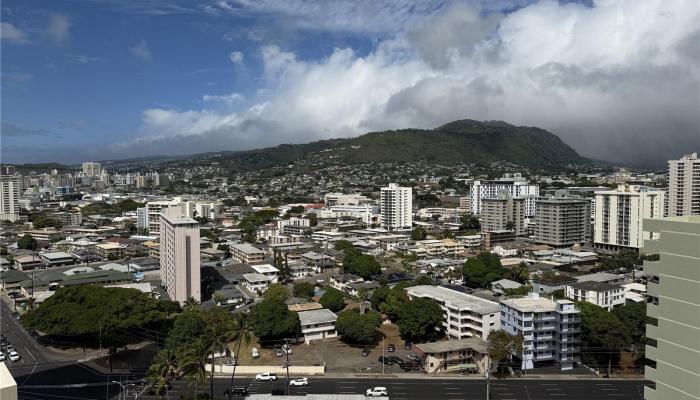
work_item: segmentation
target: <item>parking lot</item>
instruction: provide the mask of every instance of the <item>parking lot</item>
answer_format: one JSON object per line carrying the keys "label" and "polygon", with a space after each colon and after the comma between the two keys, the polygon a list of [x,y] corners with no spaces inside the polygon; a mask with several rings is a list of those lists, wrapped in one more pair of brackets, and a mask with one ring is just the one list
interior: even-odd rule
{"label": "parking lot", "polygon": [[[292,353],[289,357],[291,365],[325,365],[328,372],[353,372],[360,369],[370,373],[382,373],[382,365],[377,358],[383,355],[388,356],[394,355],[405,361],[407,354],[413,351],[404,349],[404,342],[398,335],[398,327],[392,324],[384,325],[380,329],[385,336],[385,340],[380,342],[373,346],[368,346],[372,352],[364,358],[361,354],[364,346],[351,346],[337,338],[314,341],[307,345],[302,342],[298,344],[292,345]],[[272,348],[261,348],[258,343],[241,346],[240,365],[270,365],[281,366],[286,362],[286,356],[276,357]],[[402,372],[398,365],[385,366],[385,373]],[[260,353],[260,358],[252,359],[250,351],[251,347],[256,347]],[[395,346],[395,352],[388,352],[388,348],[391,343]],[[384,353],[381,351],[384,346]]]}

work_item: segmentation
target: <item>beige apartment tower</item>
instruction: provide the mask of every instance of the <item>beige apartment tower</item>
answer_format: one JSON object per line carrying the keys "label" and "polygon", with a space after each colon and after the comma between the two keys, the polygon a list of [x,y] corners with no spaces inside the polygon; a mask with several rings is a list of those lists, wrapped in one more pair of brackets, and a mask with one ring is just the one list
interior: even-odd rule
{"label": "beige apartment tower", "polygon": [[700,215],[700,160],[696,152],[688,155],[684,155],[681,159],[668,161],[668,183],[667,206],[667,216]]}
{"label": "beige apartment tower", "polygon": [[165,209],[159,218],[160,234],[160,266],[163,283],[171,300],[176,301],[182,304],[189,298],[194,298],[197,302],[201,301],[200,264],[200,243],[199,222],[182,214],[179,209]]}
{"label": "beige apartment tower", "polygon": [[[512,197],[508,194],[502,193],[499,197],[491,198],[485,198],[481,200],[481,230],[484,232],[494,232],[506,230],[512,230],[516,236],[526,235],[525,225],[524,223],[526,208],[526,199],[523,197]],[[512,222],[512,229],[510,227]]]}
{"label": "beige apartment tower", "polygon": [[645,229],[658,233],[659,239],[645,242],[645,252],[660,254],[660,260],[655,262],[645,261],[644,271],[648,278],[648,293],[647,315],[653,322],[647,325],[646,336],[655,343],[646,347],[646,357],[654,363],[645,367],[645,377],[655,384],[644,389],[645,400],[700,400],[700,216],[683,216],[645,220]]}
{"label": "beige apartment tower", "polygon": [[567,247],[576,244],[587,244],[591,238],[590,200],[578,197],[568,196],[561,192],[557,192],[553,197],[541,197],[536,201],[535,228],[535,242],[557,247]]}
{"label": "beige apartment tower", "polygon": [[20,192],[19,177],[12,175],[0,175],[0,220],[8,220],[15,223],[19,218],[20,209],[19,200]]}

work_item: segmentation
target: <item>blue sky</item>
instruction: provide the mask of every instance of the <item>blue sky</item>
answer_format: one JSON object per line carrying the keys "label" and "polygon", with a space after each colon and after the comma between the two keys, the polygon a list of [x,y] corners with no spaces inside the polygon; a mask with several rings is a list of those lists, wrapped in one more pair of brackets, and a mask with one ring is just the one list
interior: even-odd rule
{"label": "blue sky", "polygon": [[[124,0],[64,1],[5,0],[2,5],[1,155],[4,162],[79,161],[258,147],[326,138],[354,136],[372,130],[435,126],[456,118],[495,119],[550,129],[585,155],[632,160],[659,156],[659,144],[664,157],[697,145],[698,118],[690,112],[697,104],[698,74],[692,70],[698,65],[690,43],[697,35],[697,1],[608,1],[584,4],[546,1],[360,1],[356,2],[291,0],[129,1]],[[655,143],[652,134],[662,126],[677,143]],[[641,135],[648,144],[630,147],[630,139]],[[622,23],[611,16],[626,15]]]}

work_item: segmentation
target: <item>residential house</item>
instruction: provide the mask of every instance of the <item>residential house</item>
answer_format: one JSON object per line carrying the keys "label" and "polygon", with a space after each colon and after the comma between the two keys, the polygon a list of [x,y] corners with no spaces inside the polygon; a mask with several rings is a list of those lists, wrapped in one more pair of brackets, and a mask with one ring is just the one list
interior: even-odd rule
{"label": "residential house", "polygon": [[315,309],[317,310],[302,311],[298,312],[301,326],[301,331],[304,337],[305,344],[309,344],[311,341],[337,337],[337,333],[335,327],[335,323],[338,317],[333,312],[327,309]]}

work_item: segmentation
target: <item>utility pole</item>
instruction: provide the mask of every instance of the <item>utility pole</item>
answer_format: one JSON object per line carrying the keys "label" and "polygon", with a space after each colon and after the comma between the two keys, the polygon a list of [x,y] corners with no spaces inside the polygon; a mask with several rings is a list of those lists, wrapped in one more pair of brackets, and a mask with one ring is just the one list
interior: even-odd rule
{"label": "utility pole", "polygon": [[490,372],[491,362],[489,353],[490,353],[492,343],[490,342],[492,341],[487,339],[487,343],[486,366],[485,370],[486,376],[486,400],[490,400]]}
{"label": "utility pole", "polygon": [[286,370],[286,389],[285,391],[286,395],[289,395],[289,343],[289,338],[285,338],[285,345],[286,345],[284,349],[286,357],[286,364],[285,362]]}
{"label": "utility pole", "polygon": [[384,349],[385,351],[384,341],[384,337],[382,340],[382,375],[386,374],[385,373],[385,365],[386,360],[385,358],[385,354]]}

